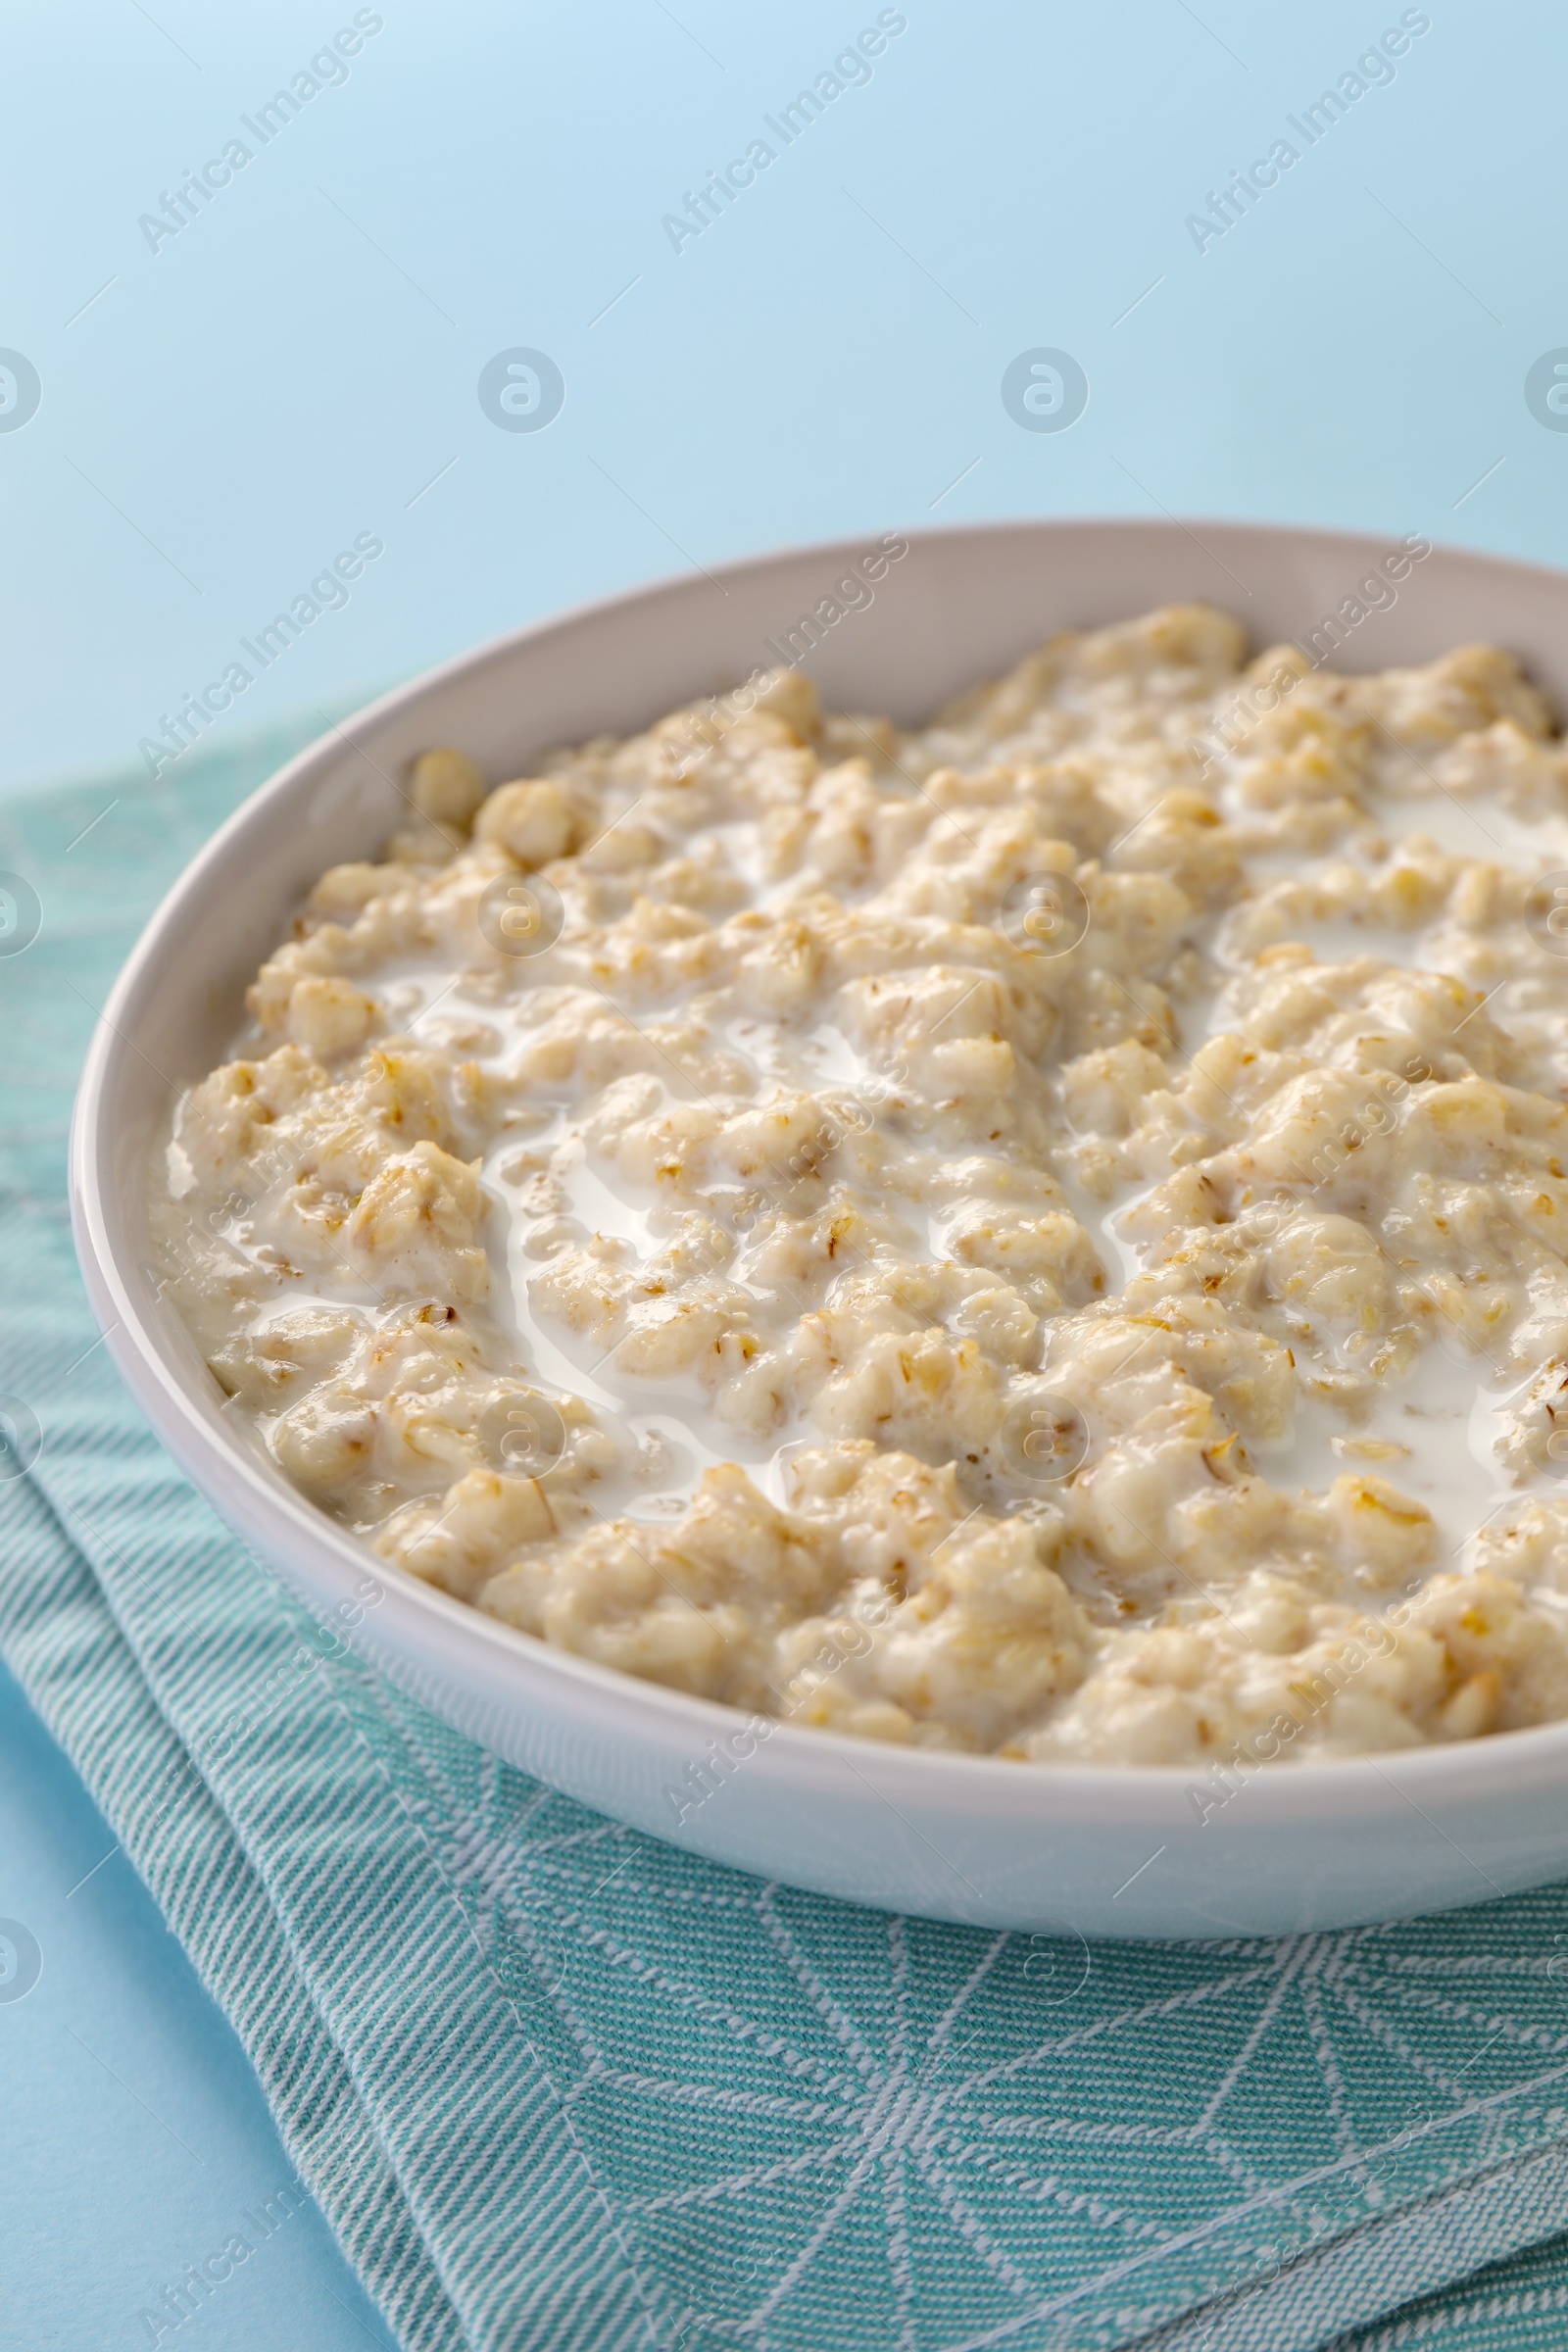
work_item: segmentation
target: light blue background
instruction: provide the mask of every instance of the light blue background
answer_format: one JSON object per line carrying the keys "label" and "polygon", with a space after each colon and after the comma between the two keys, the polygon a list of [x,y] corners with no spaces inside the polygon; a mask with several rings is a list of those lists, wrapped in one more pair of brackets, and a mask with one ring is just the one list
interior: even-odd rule
{"label": "light blue background", "polygon": [[[1215,0],[1065,9],[909,0],[906,31],[706,233],[674,252],[660,222],[877,17],[852,0],[747,9],[700,0],[583,0],[569,8],[389,4],[343,85],[323,90],[182,233],[151,252],[136,220],[228,139],[355,12],[323,0],[234,10],[106,0],[7,24],[1,154],[9,251],[0,332],[41,374],[38,414],[0,441],[5,646],[0,783],[134,760],[144,738],[362,531],[386,552],[216,726],[332,706],[549,610],[668,571],[816,536],[1022,513],[1170,512],[1306,520],[1559,557],[1568,435],[1543,430],[1522,397],[1530,363],[1568,340],[1561,255],[1564,21],[1541,9],[1430,8],[1431,29],[1240,222],[1199,254],[1184,218],[1275,139],[1402,12],[1365,0],[1287,13]],[[67,1894],[113,1839],[12,1689],[0,1684],[0,1914],[25,1918],[46,1947],[45,1977],[25,2001],[0,2006],[7,2132],[0,2273],[21,2283],[22,2342],[70,2350],[145,2342],[136,2315],[149,2290],[209,2250],[288,2170],[241,2056],[121,1858]],[[227,2347],[363,2345],[375,2326],[314,2213],[299,2215],[180,2336]],[[1089,374],[1089,409],[1068,432],[1023,432],[999,398],[1006,363],[1035,345],[1066,348]],[[513,345],[549,352],[566,378],[563,414],[537,434],[497,431],[475,398],[484,362]]]}

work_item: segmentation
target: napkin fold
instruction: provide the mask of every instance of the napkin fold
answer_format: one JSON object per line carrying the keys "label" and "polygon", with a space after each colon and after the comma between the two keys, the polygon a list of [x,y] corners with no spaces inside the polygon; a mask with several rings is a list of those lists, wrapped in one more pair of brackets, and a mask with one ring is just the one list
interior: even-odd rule
{"label": "napkin fold", "polygon": [[65,1197],[66,1131],[76,1067],[115,971],[164,886],[229,808],[329,714],[188,755],[156,785],[129,771],[0,800],[0,864],[30,884],[44,910],[37,939],[0,962],[10,1102],[0,1151],[0,1391],[36,1418],[42,1445],[24,1474],[0,1482],[0,1652],[73,1760],[250,2053],[292,2158],[406,2352],[1048,2352],[1150,2343],[1174,2351],[1457,2345],[1534,2352],[1568,2339],[1568,1899],[1555,1887],[1437,1919],[1311,1936],[1137,1947],[971,1932],[815,1898],[707,1864],[591,1814],[471,1745],[376,1674],[358,1623],[313,1618],[221,1527],[146,1431],[99,1343],[74,1270]]}

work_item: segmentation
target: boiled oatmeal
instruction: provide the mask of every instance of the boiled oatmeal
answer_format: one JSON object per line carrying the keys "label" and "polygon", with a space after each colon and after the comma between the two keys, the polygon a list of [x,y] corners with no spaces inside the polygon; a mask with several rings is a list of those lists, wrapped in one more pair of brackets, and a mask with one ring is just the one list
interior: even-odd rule
{"label": "boiled oatmeal", "polygon": [[1568,751],[1511,658],[1473,644],[1418,668],[1336,675],[1291,644],[1255,656],[1224,612],[1193,605],[1052,641],[913,731],[879,716],[826,712],[795,670],[488,780],[460,748],[425,752],[407,778],[407,820],[374,860],[330,869],[256,979],[235,1055],[183,1097],[159,1158],[153,1214],[163,1276],[241,1423],[296,1485],[392,1563],[512,1627],[606,1665],[768,1715],[875,1739],[1045,1761],[1148,1764],[1394,1749],[1568,1717]]}

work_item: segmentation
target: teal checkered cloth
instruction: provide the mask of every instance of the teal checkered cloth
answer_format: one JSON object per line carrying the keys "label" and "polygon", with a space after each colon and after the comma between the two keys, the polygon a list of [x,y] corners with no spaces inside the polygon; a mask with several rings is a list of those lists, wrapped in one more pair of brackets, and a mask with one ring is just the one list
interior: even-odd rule
{"label": "teal checkered cloth", "polygon": [[293,2160],[408,2352],[966,2352],[1091,2347],[1559,2347],[1567,2338],[1568,2107],[1568,1895],[1559,1887],[1437,1920],[1285,1939],[1091,1949],[886,1917],[713,1868],[588,1813],[467,1743],[378,1678],[344,1627],[315,1623],[221,1528],[150,1439],[96,1340],[73,1263],[63,1177],[74,1070],[114,971],[162,889],[216,822],[304,735],[301,729],[187,758],[157,786],[130,774],[0,800],[0,861],[38,892],[44,924],[25,953],[0,957],[0,1007],[13,1096],[0,1156],[0,1388],[37,1415],[43,1447],[27,1474],[1,1484],[0,1652],[75,1764],[250,2052]]}

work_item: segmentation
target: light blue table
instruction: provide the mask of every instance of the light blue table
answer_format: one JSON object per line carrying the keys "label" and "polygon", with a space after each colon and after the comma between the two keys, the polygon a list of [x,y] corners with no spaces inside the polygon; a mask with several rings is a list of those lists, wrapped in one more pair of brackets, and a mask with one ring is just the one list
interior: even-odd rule
{"label": "light blue table", "polygon": [[[341,701],[555,607],[666,571],[806,537],[1024,512],[1158,512],[1298,518],[1559,557],[1568,432],[1527,371],[1568,343],[1559,251],[1561,18],[1336,4],[1283,18],[1219,0],[1142,0],[1116,11],[805,5],[760,13],[695,0],[589,0],[576,9],[273,7],[265,12],[108,0],[9,24],[5,147],[10,256],[0,344],[0,521],[8,658],[0,785],[138,760],[179,789],[178,740]],[[27,1998],[0,2004],[6,2191],[0,2210],[8,2341],[68,2352],[147,2342],[142,2306],[286,2182],[287,2169],[246,2066],[89,1802],[10,1687],[0,1683],[0,1915],[26,1920],[45,1951]],[[378,2330],[314,2210],[296,2212],[179,2333],[237,2351],[362,2344]],[[1009,364],[1043,348],[1069,353],[1089,381],[1085,412],[1059,431],[1048,375],[1025,430],[1001,396]],[[479,405],[481,370],[518,349],[547,354],[565,388],[559,416],[529,431],[543,371],[513,376],[509,430]],[[381,544],[345,592],[310,585],[363,535]],[[1397,56],[1357,69],[1387,27]],[[1257,161],[1250,195],[1214,204]]]}

